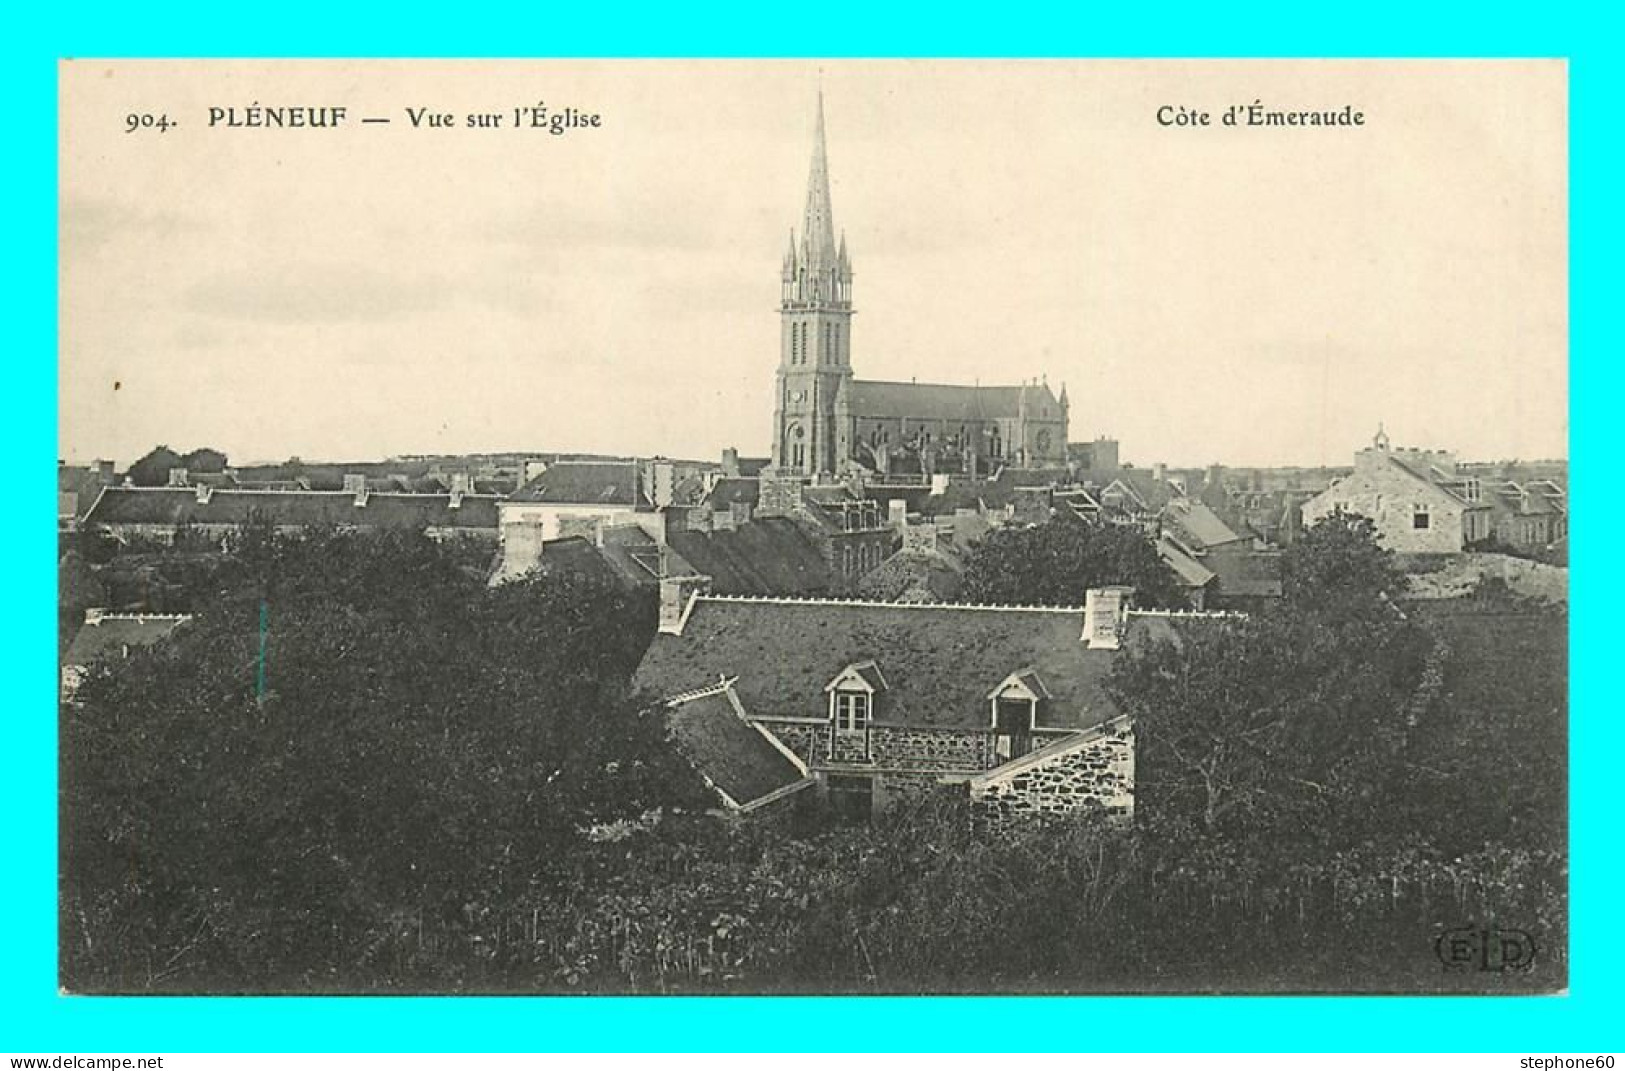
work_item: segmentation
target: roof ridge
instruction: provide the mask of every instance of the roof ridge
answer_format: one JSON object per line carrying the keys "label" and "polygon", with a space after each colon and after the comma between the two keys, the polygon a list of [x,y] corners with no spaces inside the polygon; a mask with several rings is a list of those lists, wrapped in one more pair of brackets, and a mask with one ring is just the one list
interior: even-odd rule
{"label": "roof ridge", "polygon": [[188,621],[193,618],[193,614],[127,613],[102,613],[92,618],[88,618],[83,623],[87,625],[95,625],[111,621]]}
{"label": "roof ridge", "polygon": [[1038,611],[1074,614],[1084,612],[1083,606],[1055,606],[1032,604],[968,603],[941,602],[915,603],[886,602],[877,600],[816,597],[710,594],[704,593],[696,596],[699,601],[795,605],[816,605],[913,610],[926,609],[982,610],[1005,611]]}

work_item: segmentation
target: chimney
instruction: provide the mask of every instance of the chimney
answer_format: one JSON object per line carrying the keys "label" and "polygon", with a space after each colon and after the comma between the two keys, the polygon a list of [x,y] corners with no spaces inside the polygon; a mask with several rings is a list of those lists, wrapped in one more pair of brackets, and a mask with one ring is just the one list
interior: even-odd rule
{"label": "chimney", "polygon": [[730,448],[723,449],[721,458],[722,472],[725,477],[737,479],[740,475],[738,448]]}
{"label": "chimney", "polygon": [[105,608],[86,608],[84,616],[84,625],[99,625],[106,613]]}
{"label": "chimney", "polygon": [[658,632],[673,635],[679,635],[690,603],[696,595],[709,588],[710,577],[698,575],[666,577],[660,580],[659,595],[659,615]]}
{"label": "chimney", "polygon": [[736,526],[750,523],[752,519],[753,507],[749,501],[736,500],[729,504],[729,511]]}
{"label": "chimney", "polygon": [[521,486],[535,479],[547,471],[548,465],[545,461],[538,459],[531,459],[524,462],[520,480]]}
{"label": "chimney", "polygon": [[887,524],[901,531],[905,529],[907,524],[907,502],[903,499],[890,499],[888,503]]}
{"label": "chimney", "polygon": [[168,487],[184,487],[189,486],[188,471],[185,467],[173,467],[168,470]]}
{"label": "chimney", "polygon": [[1122,633],[1127,621],[1127,615],[1134,589],[1126,586],[1112,586],[1088,589],[1085,601],[1083,638],[1088,649],[1117,650],[1120,646]]}
{"label": "chimney", "polygon": [[493,579],[493,583],[522,576],[537,567],[541,562],[545,543],[543,522],[538,518],[511,517],[504,518],[501,528],[501,565]]}
{"label": "chimney", "polygon": [[465,473],[453,473],[450,478],[449,509],[459,509],[463,496],[472,493],[472,479],[469,474]]}
{"label": "chimney", "polygon": [[737,519],[730,504],[728,509],[717,511],[712,515],[712,530],[716,532],[731,531],[735,530]]}
{"label": "chimney", "polygon": [[196,487],[196,502],[201,505],[209,503],[212,497],[213,489],[211,485],[204,483],[199,483]]}
{"label": "chimney", "polygon": [[1152,473],[1154,481],[1163,482],[1166,478],[1166,465],[1162,462],[1156,462],[1153,467]]}
{"label": "chimney", "polygon": [[949,485],[949,475],[946,473],[932,473],[930,480],[931,493],[934,495],[944,494],[947,490]]}
{"label": "chimney", "polygon": [[672,462],[664,459],[653,459],[645,469],[645,487],[647,496],[656,509],[663,509],[671,505],[674,499],[675,477],[675,470]]}
{"label": "chimney", "polygon": [[94,462],[94,468],[98,481],[104,486],[112,486],[115,481],[115,461],[108,459],[99,459]]}
{"label": "chimney", "polygon": [[360,508],[367,504],[368,494],[365,475],[352,473],[343,475],[343,491],[353,495],[355,507]]}

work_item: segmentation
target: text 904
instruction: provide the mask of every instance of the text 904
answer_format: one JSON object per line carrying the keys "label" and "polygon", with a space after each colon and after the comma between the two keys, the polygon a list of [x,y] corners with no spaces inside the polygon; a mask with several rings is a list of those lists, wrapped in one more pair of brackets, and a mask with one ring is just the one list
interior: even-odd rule
{"label": "text 904", "polygon": [[168,118],[167,114],[157,115],[150,113],[128,113],[125,118],[125,133],[133,133],[139,131],[155,131],[162,134],[177,124]]}

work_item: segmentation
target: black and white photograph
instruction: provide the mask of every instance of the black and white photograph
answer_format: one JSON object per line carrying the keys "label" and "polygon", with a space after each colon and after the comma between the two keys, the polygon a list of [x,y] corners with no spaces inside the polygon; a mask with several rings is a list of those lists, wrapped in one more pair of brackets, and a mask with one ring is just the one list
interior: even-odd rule
{"label": "black and white photograph", "polygon": [[1568,988],[1569,74],[1564,60],[77,60],[59,63],[58,986],[70,995],[1560,994]]}

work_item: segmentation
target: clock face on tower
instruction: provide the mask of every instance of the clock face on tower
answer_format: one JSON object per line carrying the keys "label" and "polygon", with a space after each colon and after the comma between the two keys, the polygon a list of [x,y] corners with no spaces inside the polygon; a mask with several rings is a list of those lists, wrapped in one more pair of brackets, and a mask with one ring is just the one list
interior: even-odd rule
{"label": "clock face on tower", "polygon": [[806,395],[804,391],[797,390],[791,392],[791,400],[794,402],[800,402],[804,400]]}

